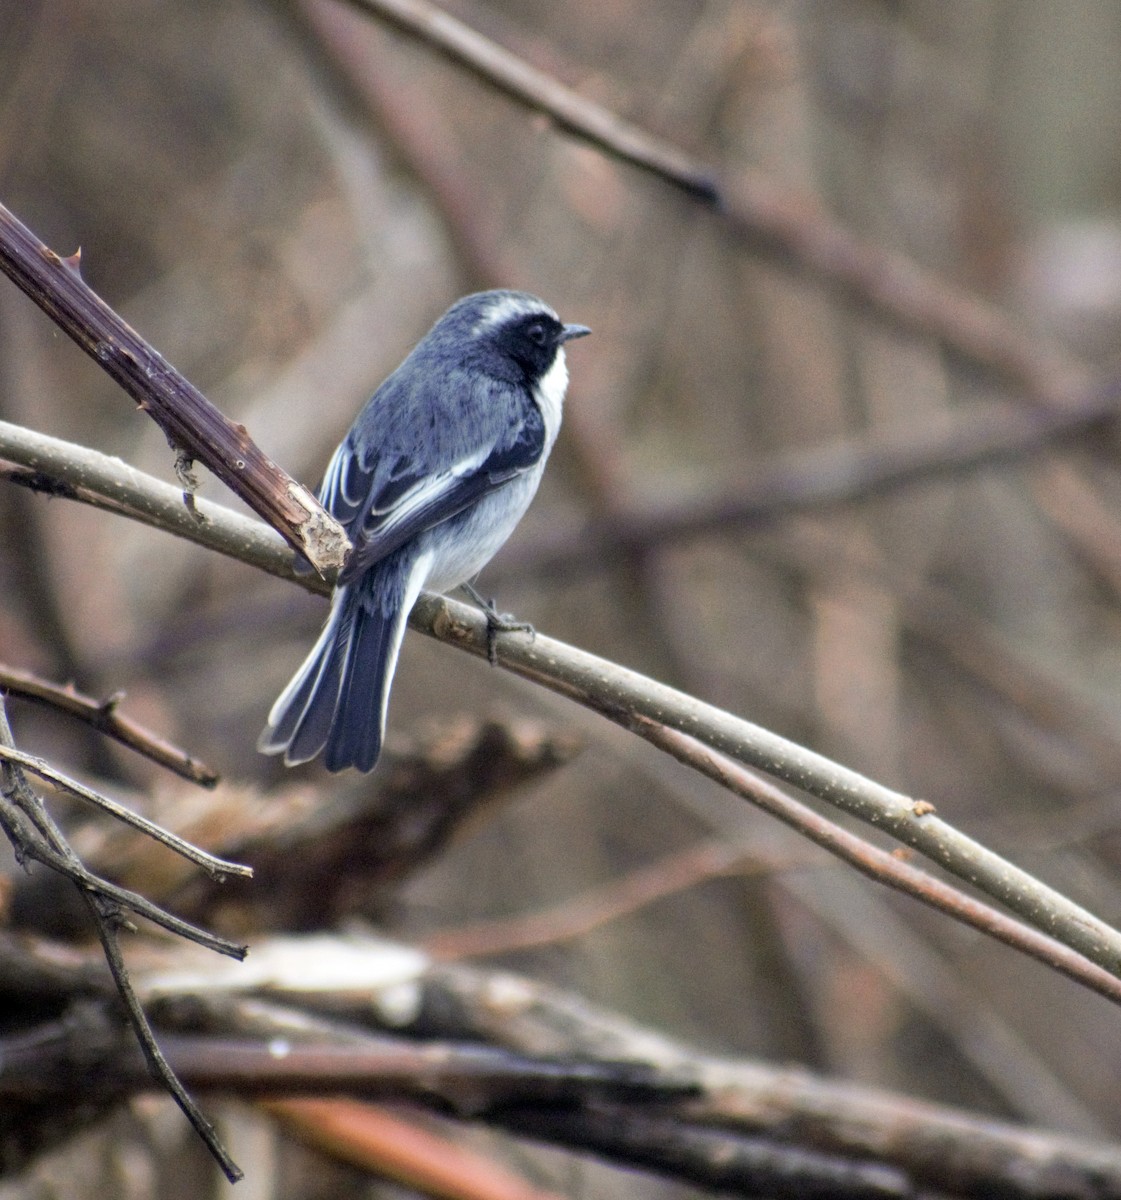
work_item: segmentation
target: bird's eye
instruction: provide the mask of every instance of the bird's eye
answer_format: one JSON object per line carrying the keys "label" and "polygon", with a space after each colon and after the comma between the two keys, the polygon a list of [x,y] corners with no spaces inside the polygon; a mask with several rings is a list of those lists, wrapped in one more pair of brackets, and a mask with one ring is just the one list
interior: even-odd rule
{"label": "bird's eye", "polygon": [[528,326],[526,333],[529,339],[537,345],[542,347],[546,344],[548,337],[547,331],[543,323],[539,322],[534,322]]}

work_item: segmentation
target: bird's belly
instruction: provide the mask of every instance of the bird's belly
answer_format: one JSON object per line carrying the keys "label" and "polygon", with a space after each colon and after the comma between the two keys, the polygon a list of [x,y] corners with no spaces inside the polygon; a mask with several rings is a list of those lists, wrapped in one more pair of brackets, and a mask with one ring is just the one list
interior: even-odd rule
{"label": "bird's belly", "polygon": [[542,472],[543,462],[536,469],[518,477],[456,516],[425,532],[417,542],[432,553],[432,564],[424,585],[427,590],[446,592],[474,578],[507,540],[528,507],[536,491]]}

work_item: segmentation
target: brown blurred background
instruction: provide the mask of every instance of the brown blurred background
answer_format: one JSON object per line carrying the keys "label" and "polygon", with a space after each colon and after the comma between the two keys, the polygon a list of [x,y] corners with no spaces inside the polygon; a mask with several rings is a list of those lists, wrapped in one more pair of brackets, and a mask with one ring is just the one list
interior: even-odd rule
{"label": "brown blurred background", "polygon": [[[902,333],[782,265],[762,260],[716,216],[669,187],[557,133],[441,59],[337,1],[0,0],[0,199],[61,254],[81,245],[87,281],[276,459],[311,485],[364,399],[454,297],[485,286],[528,288],[595,333],[571,349],[567,422],[535,506],[480,586],[538,629],[669,681],[907,791],[1114,923],[1120,920],[1121,484],[1113,435],[1100,434],[1024,463],[959,472],[838,510],[737,527],[549,569],[549,551],[578,544],[586,519],[730,493],[779,456],[887,428],[917,428],[1002,394],[918,333]],[[555,903],[714,834],[747,847],[751,869],[677,895],[576,941],[500,959],[716,1051],[756,1055],[1082,1134],[1119,1134],[1117,1013],[1102,999],[863,880],[587,713],[467,657],[409,635],[396,680],[390,725],[397,740],[461,714],[533,719],[582,743],[580,755],[469,832],[393,897],[385,927],[402,938]],[[1037,335],[1105,374],[1113,370],[1121,318],[1121,10],[1106,1],[745,2],[453,0],[448,9],[584,93],[736,177],[755,167],[862,236],[1002,305]],[[104,695],[123,688],[128,710],[234,779],[269,788],[292,778],[253,749],[268,707],[316,634],[324,605],[286,585],[120,519],[4,487],[0,489],[0,660]],[[171,480],[171,457],[159,431],[10,284],[0,282],[0,417],[90,445]],[[132,793],[169,786],[156,769],[41,710],[12,704],[19,743],[80,775]],[[571,1195],[654,1195],[653,1185],[557,1155],[536,1161],[541,1180]],[[298,776],[320,788],[360,787],[309,767]],[[285,1194],[318,1194],[298,1173]],[[203,494],[233,502],[212,479]]]}

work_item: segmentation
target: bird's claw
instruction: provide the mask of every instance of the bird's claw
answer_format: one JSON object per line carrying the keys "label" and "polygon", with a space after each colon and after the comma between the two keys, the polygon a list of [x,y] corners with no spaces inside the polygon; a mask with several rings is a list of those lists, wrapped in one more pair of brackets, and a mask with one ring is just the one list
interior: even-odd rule
{"label": "bird's claw", "polygon": [[530,623],[518,620],[513,614],[498,612],[494,598],[485,599],[468,583],[462,587],[482,610],[486,618],[487,628],[486,634],[487,658],[490,665],[496,666],[498,662],[497,638],[499,633],[516,632],[527,633],[532,636],[536,636],[536,630]]}

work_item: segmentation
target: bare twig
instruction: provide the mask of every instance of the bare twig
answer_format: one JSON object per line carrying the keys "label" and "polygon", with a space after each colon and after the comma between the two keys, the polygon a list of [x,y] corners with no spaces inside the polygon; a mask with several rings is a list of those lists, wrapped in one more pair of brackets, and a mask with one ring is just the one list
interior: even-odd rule
{"label": "bare twig", "polygon": [[[0,474],[15,483],[49,495],[73,499],[162,530],[214,550],[216,537],[231,556],[281,578],[293,579],[292,559],[282,538],[270,527],[205,499],[196,499],[196,516],[186,510],[180,489],[129,466],[116,457],[0,420]],[[328,587],[313,574],[298,577],[305,587],[327,593]]]}
{"label": "bare twig", "polygon": [[65,791],[107,812],[117,820],[134,828],[205,870],[213,880],[220,882],[231,876],[251,878],[254,873],[250,867],[219,858],[200,849],[148,819],[60,772],[40,758],[25,753],[7,745],[0,744],[0,758],[16,764]]}
{"label": "bare twig", "polygon": [[[1121,976],[1121,934],[1075,903],[944,822],[929,802],[910,798],[740,718],[627,669],[544,636],[512,633],[499,635],[500,665],[601,713],[627,729],[644,719],[691,736],[719,753],[785,781],[889,833],[1010,908],[1021,917],[1110,973]],[[267,561],[273,573],[325,593],[327,584],[309,575],[299,575],[280,547],[264,533],[248,537],[253,547],[246,553],[247,521],[215,504],[206,506],[207,524],[192,534],[193,540],[229,555],[259,564],[262,546],[274,545]],[[475,609],[442,597],[424,595],[409,618],[412,628],[480,655],[486,654],[486,622]],[[167,487],[118,464],[117,477],[127,475],[132,493],[158,495]],[[0,424],[0,457],[10,457],[3,440],[8,430]],[[99,455],[99,468],[112,474],[111,461]],[[158,524],[158,518],[144,516],[149,523]]]}
{"label": "bare twig", "polygon": [[[245,427],[231,422],[93,292],[81,278],[79,254],[65,259],[55,254],[0,204],[0,268],[153,417],[176,452],[181,476],[191,460],[201,461],[284,537],[321,573],[342,566],[350,545],[340,526],[325,511],[312,493],[268,459],[250,438]],[[196,520],[194,495],[185,507]]]}
{"label": "bare twig", "polygon": [[656,722],[640,719],[632,727],[644,739],[780,820],[870,878],[894,888],[1034,958],[1121,1005],[1121,979],[1052,938],[1000,912],[840,827],[790,796],[772,784],[695,741]]}
{"label": "bare twig", "polygon": [[[165,1060],[131,983],[119,944],[119,930],[125,924],[124,913],[129,908],[205,946],[242,956],[245,950],[177,920],[141,898],[107,883],[86,870],[41,801],[27,783],[21,766],[6,760],[0,765],[0,790],[4,803],[0,812],[0,823],[11,840],[20,863],[32,857],[72,879],[79,887],[80,893],[92,916],[114,982],[150,1072],[172,1096],[231,1182],[236,1182],[243,1174],[222,1144],[215,1131]],[[15,749],[3,700],[0,696],[0,744],[10,750]]]}
{"label": "bare twig", "polygon": [[205,787],[213,787],[219,781],[219,775],[206,765],[119,712],[119,706],[122,696],[114,695],[101,702],[71,687],[54,683],[30,672],[0,664],[0,691],[48,706],[90,724],[96,729],[182,777]]}
{"label": "bare twig", "polygon": [[907,258],[865,242],[829,218],[810,197],[795,193],[758,172],[741,174],[735,181],[721,180],[718,170],[695,160],[675,146],[624,120],[488,39],[427,0],[349,0],[352,4],[433,49],[531,111],[546,115],[568,133],[689,193],[717,214],[755,250],[820,279],[888,321],[917,334],[936,339],[965,362],[999,376],[1037,401],[1056,402],[1083,383],[1085,373],[1063,350],[1031,334],[1000,309],[926,271]]}
{"label": "bare twig", "polygon": [[432,4],[417,0],[350,0],[357,7],[374,14],[400,31],[414,36],[511,98],[536,111],[546,113],[560,128],[636,166],[649,171],[713,206],[720,201],[713,172],[689,160],[687,155],[616,116],[607,109],[582,98],[577,93],[480,34]]}
{"label": "bare twig", "polygon": [[[710,748],[793,785],[881,829],[935,861],[1112,974],[1121,974],[1121,933],[1054,890],[940,819],[933,804],[903,795],[747,721],[627,669],[541,635],[507,634],[500,638],[500,664],[592,709],[633,732],[641,721],[659,723],[693,737]],[[412,627],[481,655],[486,653],[485,619],[464,604],[427,594],[420,598],[409,621]]]}

